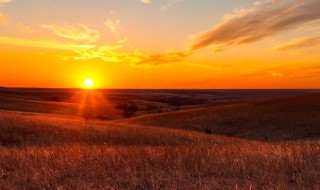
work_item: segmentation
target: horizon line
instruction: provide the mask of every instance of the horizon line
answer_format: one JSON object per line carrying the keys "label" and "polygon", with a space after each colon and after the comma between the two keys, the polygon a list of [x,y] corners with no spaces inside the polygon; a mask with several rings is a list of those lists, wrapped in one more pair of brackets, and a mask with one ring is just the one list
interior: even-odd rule
{"label": "horizon line", "polygon": [[77,87],[10,87],[0,86],[0,89],[49,89],[74,90],[313,90],[320,91],[320,88],[95,88],[89,89]]}

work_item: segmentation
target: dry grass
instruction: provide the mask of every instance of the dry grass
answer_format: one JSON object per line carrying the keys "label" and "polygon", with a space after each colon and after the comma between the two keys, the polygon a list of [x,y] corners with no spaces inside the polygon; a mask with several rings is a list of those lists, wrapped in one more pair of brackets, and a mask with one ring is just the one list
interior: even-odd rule
{"label": "dry grass", "polygon": [[[293,123],[299,123],[294,125],[293,131],[297,130],[301,124],[313,125],[309,128],[317,132],[319,118],[314,118],[318,113],[318,102],[313,100],[314,104],[309,115],[303,112],[304,104],[295,104],[293,99],[288,108],[274,101],[267,104],[254,103],[257,107],[245,105],[238,107],[232,111],[225,112],[219,108],[180,112],[169,114],[163,114],[147,117],[145,123],[154,122],[156,127],[133,125],[134,121],[142,122],[141,118],[126,121],[121,123],[101,121],[89,121],[69,118],[55,115],[33,114],[24,114],[16,112],[0,112],[0,189],[269,189],[320,189],[320,146],[319,139],[298,138],[299,141],[271,142],[244,139],[214,135],[207,135],[202,132],[181,130],[183,126],[202,125],[209,121],[220,122],[220,127],[225,127],[235,126],[222,121],[233,121],[237,119],[239,123],[250,125],[246,129],[248,134],[254,134],[254,128],[259,129],[259,124],[251,118],[259,115],[258,122],[263,121],[269,117],[273,119],[271,123],[287,126]],[[299,112],[289,111],[292,107],[296,108],[301,107],[300,117],[292,117]],[[285,134],[280,127],[277,133]],[[238,128],[233,128],[235,137]],[[238,112],[244,108],[249,112]],[[276,114],[287,112],[287,116]],[[246,120],[242,120],[245,115],[249,115]],[[287,121],[290,117],[294,121]],[[223,114],[228,114],[224,119]],[[194,122],[190,124],[191,118]]]}
{"label": "dry grass", "polygon": [[124,147],[104,146],[54,146],[43,148],[0,148],[0,186],[4,189],[109,189],[300,189],[320,189],[320,162],[319,157],[320,147],[316,145],[294,145],[290,144],[276,145],[266,145],[258,144],[254,146],[239,146],[235,145],[203,147],[183,146],[176,147],[168,146],[150,147],[142,146]]}
{"label": "dry grass", "polygon": [[143,116],[126,120],[118,121],[122,123],[134,123],[139,125],[181,129],[203,132],[209,128],[213,134],[244,138],[249,139],[267,141],[281,141],[285,140],[289,141],[302,140],[315,140],[320,139],[320,94],[306,95],[295,97],[268,100],[225,106],[192,110],[181,111],[173,113],[168,113]]}
{"label": "dry grass", "polygon": [[173,129],[156,128],[152,128],[134,125],[113,124],[108,122],[98,121],[90,121],[74,119],[70,119],[58,117],[35,114],[23,115],[25,114],[0,112],[0,145],[5,146],[20,146],[24,147],[33,146],[44,146],[72,144],[97,145],[126,145],[130,146],[139,145],[148,145],[152,146],[163,145],[196,145],[227,144],[233,142],[234,140],[224,137],[212,138],[212,136],[207,135],[194,132],[190,132]]}

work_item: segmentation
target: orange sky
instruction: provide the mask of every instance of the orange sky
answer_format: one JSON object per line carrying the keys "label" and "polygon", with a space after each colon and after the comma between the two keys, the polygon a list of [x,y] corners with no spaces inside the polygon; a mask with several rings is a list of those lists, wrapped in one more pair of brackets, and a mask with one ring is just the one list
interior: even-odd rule
{"label": "orange sky", "polygon": [[184,0],[153,0],[148,1],[136,0],[125,1],[83,0],[50,1],[0,0],[0,86],[15,87],[53,87],[64,88],[83,87],[83,80],[90,78],[94,79],[96,88],[216,88],[222,89],[249,88],[320,88],[320,0],[264,0],[260,1],[244,0],[215,1],[209,0],[198,1]]}

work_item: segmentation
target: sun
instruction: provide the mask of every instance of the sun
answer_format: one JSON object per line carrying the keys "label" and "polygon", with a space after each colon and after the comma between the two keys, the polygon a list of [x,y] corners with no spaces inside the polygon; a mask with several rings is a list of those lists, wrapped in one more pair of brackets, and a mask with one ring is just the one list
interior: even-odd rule
{"label": "sun", "polygon": [[94,85],[94,81],[90,78],[88,78],[84,80],[84,84],[86,88],[92,88]]}

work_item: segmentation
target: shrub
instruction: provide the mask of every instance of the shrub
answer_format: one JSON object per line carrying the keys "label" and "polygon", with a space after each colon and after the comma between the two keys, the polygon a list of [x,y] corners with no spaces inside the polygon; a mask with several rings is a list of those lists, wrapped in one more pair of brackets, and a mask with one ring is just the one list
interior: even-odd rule
{"label": "shrub", "polygon": [[123,111],[123,116],[127,118],[130,118],[136,115],[137,110],[138,112],[138,107],[136,105],[132,104],[131,104],[127,106],[126,106]]}
{"label": "shrub", "polygon": [[159,108],[154,104],[149,104],[146,109],[147,110],[154,110]]}

